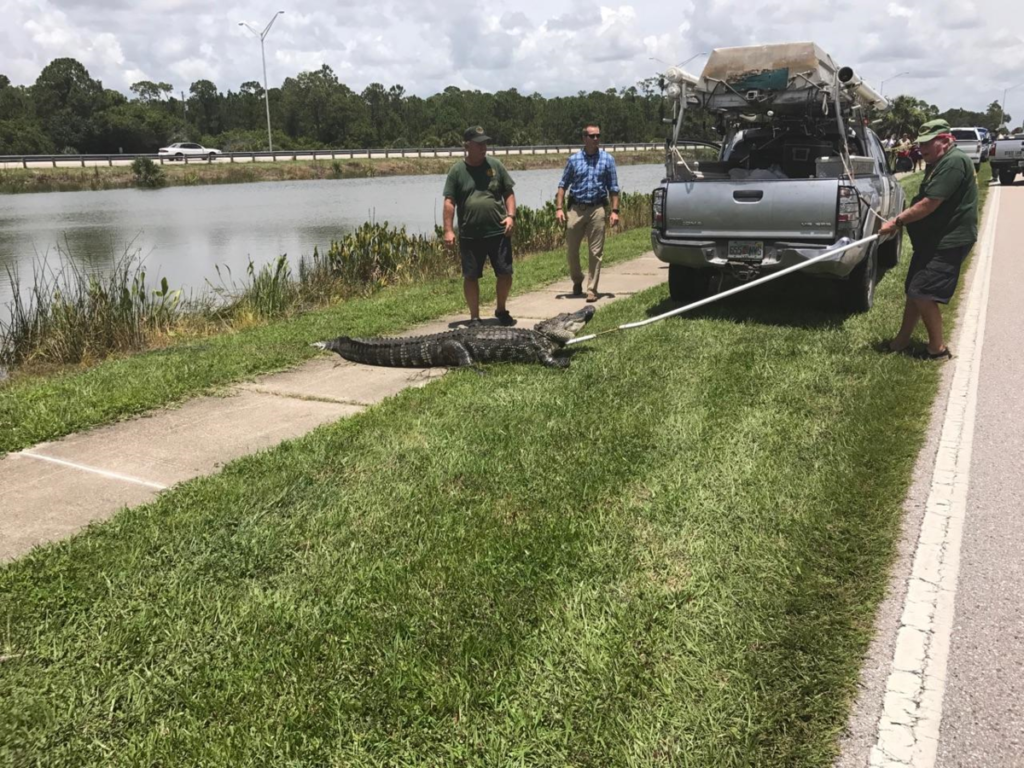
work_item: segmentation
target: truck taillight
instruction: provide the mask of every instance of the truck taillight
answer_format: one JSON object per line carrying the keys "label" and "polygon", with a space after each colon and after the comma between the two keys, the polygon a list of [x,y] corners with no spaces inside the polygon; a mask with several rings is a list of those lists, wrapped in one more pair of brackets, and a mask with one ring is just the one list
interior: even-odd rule
{"label": "truck taillight", "polygon": [[655,228],[664,228],[664,206],[665,188],[661,187],[653,190],[652,195],[652,226]]}
{"label": "truck taillight", "polygon": [[837,218],[837,232],[840,236],[851,235],[856,235],[859,228],[860,216],[860,202],[855,189],[850,186],[840,186],[838,193]]}

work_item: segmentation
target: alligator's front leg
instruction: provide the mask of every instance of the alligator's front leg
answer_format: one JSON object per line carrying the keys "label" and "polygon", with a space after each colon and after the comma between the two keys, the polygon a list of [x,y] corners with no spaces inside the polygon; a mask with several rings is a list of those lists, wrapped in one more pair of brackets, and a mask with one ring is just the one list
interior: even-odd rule
{"label": "alligator's front leg", "polygon": [[542,363],[547,367],[564,368],[568,368],[570,364],[570,360],[567,358],[556,357],[550,353],[545,352],[540,355],[539,360]]}
{"label": "alligator's front leg", "polygon": [[440,351],[440,356],[446,365],[453,367],[460,367],[473,366],[475,361],[472,358],[466,346],[461,342],[453,340],[446,340],[441,344]]}

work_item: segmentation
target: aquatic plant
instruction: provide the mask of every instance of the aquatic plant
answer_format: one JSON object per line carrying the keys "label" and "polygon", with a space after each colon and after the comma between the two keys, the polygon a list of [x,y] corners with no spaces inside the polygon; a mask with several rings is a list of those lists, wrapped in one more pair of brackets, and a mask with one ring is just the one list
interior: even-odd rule
{"label": "aquatic plant", "polygon": [[[61,254],[62,268],[53,271],[44,263],[35,266],[33,284],[24,301],[16,273],[10,273],[15,297],[10,306],[10,321],[0,309],[0,365],[12,370],[30,361],[70,364],[146,347],[158,334],[174,334],[174,328],[204,324],[237,327],[270,320],[406,281],[458,275],[459,259],[444,248],[439,227],[432,236],[408,233],[404,227],[392,228],[387,221],[366,223],[332,242],[323,250],[314,247],[312,255],[298,258],[294,271],[286,254],[260,267],[250,259],[244,277],[237,282],[228,267],[216,267],[220,285],[208,284],[214,296],[202,296],[187,302],[162,279],[159,289],[146,288],[146,272],[137,253],[126,253],[105,277],[98,278],[84,272],[67,254]],[[564,242],[564,227],[557,222],[553,200],[538,209],[520,205],[513,234],[517,259],[531,252],[559,248]],[[650,195],[626,193],[620,198],[620,230],[649,225]]]}

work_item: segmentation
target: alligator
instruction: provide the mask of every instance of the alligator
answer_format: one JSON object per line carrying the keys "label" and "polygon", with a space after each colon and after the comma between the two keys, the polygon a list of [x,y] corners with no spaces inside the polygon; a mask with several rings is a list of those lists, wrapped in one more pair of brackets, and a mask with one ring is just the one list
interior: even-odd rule
{"label": "alligator", "polygon": [[423,368],[436,366],[459,367],[491,362],[538,362],[550,367],[567,368],[570,360],[554,355],[587,324],[594,315],[594,307],[588,305],[577,312],[562,314],[539,323],[532,330],[497,326],[475,325],[430,335],[365,339],[342,336],[328,341],[318,342],[312,346],[335,352],[343,358],[353,362],[382,366]]}

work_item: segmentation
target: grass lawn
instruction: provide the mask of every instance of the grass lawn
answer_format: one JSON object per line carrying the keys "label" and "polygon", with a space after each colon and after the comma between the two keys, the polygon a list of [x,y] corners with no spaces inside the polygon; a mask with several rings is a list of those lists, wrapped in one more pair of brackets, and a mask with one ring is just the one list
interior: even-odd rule
{"label": "grass lawn", "polygon": [[[67,541],[42,548],[0,571],[0,765],[639,766],[827,766],[844,722],[897,536],[902,502],[936,389],[940,366],[874,351],[899,325],[906,260],[880,283],[875,311],[850,318],[830,312],[819,288],[781,281],[690,315],[581,345],[568,372],[532,366],[490,366],[486,376],[462,370],[270,451],[231,463],[220,475],[194,480]],[[591,326],[597,331],[667,308],[667,290],[660,287],[601,309]]]}
{"label": "grass lawn", "polygon": [[[0,386],[0,454],[172,403],[259,374],[291,367],[322,353],[309,347],[310,342],[340,335],[367,336],[395,333],[445,314],[465,311],[461,277],[390,288],[368,297],[346,301],[332,307],[240,332],[215,336],[196,343],[181,344],[153,352],[110,359],[88,369],[56,376],[17,379]],[[516,264],[514,292],[520,293],[565,277],[564,249],[529,256]],[[633,258],[650,248],[650,230],[643,228],[618,235],[606,241],[605,263],[610,264]],[[494,300],[494,279],[481,280],[481,299],[486,302]]]}

